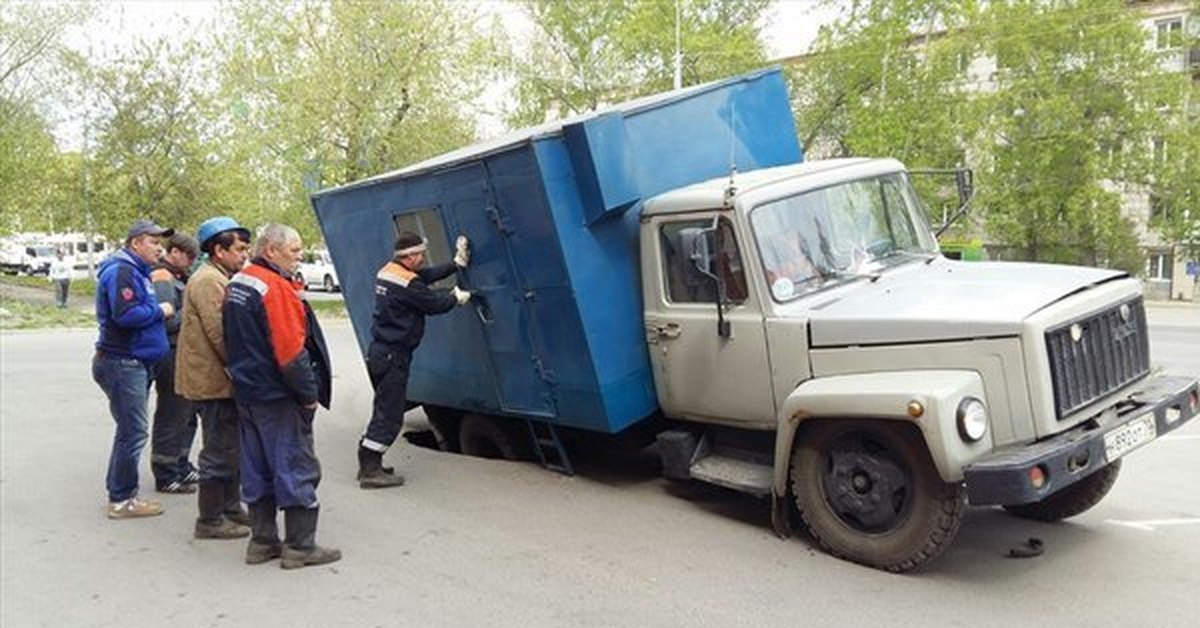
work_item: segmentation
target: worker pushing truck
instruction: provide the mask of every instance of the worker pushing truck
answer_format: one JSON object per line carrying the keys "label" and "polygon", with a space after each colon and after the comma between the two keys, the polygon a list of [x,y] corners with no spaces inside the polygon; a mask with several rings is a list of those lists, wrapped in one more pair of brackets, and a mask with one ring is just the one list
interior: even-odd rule
{"label": "worker pushing truck", "polygon": [[[782,74],[771,69],[643,99],[571,120],[530,129],[315,195],[312,201],[342,284],[361,350],[369,347],[375,270],[391,257],[396,234],[410,231],[426,239],[429,264],[451,262],[458,233],[471,240],[471,264],[433,287],[470,290],[470,303],[428,321],[424,340],[413,357],[406,398],[423,406],[443,449],[513,458],[529,448],[549,466],[571,466],[557,433],[562,427],[614,435],[654,425],[666,477],[704,481],[768,498],[776,531],[786,535],[793,520],[802,522],[825,551],[891,572],[915,569],[940,554],[954,538],[967,505],[1001,505],[1019,516],[1052,521],[1080,514],[1100,501],[1117,478],[1122,457],[1197,415],[1197,380],[1152,373],[1140,283],[1121,271],[1055,265],[952,261],[942,256],[905,166],[891,159],[844,159],[803,163]],[[961,196],[969,199],[969,176],[958,177]]]}

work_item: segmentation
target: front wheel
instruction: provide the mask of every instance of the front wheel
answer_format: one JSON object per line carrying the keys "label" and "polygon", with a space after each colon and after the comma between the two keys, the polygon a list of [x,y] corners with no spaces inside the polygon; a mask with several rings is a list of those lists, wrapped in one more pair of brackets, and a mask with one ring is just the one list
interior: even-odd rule
{"label": "front wheel", "polygon": [[944,483],[935,469],[918,431],[911,426],[875,420],[821,421],[808,426],[798,435],[791,459],[791,483],[796,503],[807,529],[824,550],[837,557],[893,572],[913,570],[942,554],[957,534],[966,506],[965,493],[961,483]]}
{"label": "front wheel", "polygon": [[1121,466],[1121,460],[1116,460],[1092,474],[1038,502],[1027,504],[1003,506],[1007,511],[1019,517],[1047,522],[1054,522],[1081,514],[1099,503],[1109,492],[1117,479]]}
{"label": "front wheel", "polygon": [[325,275],[323,282],[323,287],[325,292],[332,293],[335,291],[335,285],[333,280],[330,275]]}

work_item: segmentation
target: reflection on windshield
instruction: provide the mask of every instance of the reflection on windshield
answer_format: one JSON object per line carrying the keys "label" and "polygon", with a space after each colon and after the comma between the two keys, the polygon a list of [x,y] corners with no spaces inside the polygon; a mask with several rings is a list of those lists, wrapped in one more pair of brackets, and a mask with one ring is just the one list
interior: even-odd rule
{"label": "reflection on windshield", "polygon": [[776,300],[785,300],[828,285],[882,270],[918,255],[922,256],[936,252],[936,244],[925,221],[923,211],[904,174],[898,173],[836,185],[761,205],[751,212],[751,222],[772,294]]}

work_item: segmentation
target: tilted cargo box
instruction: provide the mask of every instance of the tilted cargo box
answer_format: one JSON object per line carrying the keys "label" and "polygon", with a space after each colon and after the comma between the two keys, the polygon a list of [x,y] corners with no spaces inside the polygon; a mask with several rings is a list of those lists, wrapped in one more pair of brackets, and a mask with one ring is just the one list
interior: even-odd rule
{"label": "tilted cargo box", "polygon": [[346,303],[362,351],[369,345],[376,271],[389,259],[397,232],[410,229],[428,238],[430,265],[449,261],[456,234],[468,235],[472,250],[471,266],[438,286],[459,285],[475,293],[470,305],[428,319],[424,341],[414,357],[408,392],[410,401],[492,414],[539,418],[557,424],[614,434],[655,412],[657,403],[643,324],[637,241],[640,204],[655,194],[731,173],[731,165],[742,171],[799,162],[801,158],[783,75],[777,68],[638,100],[585,116],[529,129],[453,152],[389,173],[315,194],[312,202],[342,284]]}

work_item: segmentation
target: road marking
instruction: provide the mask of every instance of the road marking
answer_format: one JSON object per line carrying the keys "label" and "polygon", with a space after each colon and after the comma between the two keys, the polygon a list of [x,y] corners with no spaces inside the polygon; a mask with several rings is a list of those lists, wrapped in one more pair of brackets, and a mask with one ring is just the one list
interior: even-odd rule
{"label": "road marking", "polygon": [[1156,527],[1163,527],[1187,525],[1200,525],[1200,518],[1181,518],[1177,519],[1143,520],[1138,521],[1106,520],[1106,523],[1152,532],[1156,531]]}

